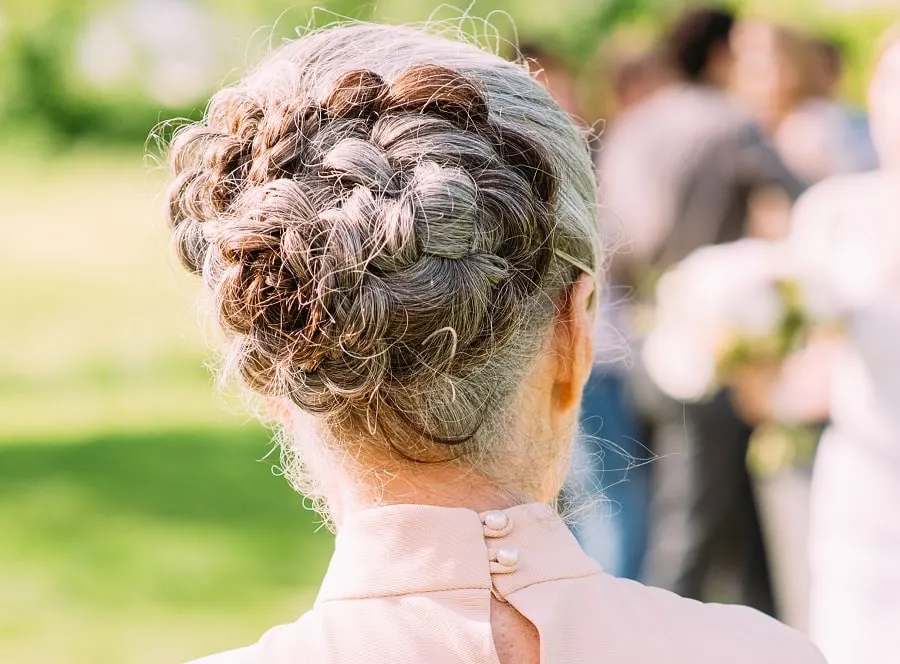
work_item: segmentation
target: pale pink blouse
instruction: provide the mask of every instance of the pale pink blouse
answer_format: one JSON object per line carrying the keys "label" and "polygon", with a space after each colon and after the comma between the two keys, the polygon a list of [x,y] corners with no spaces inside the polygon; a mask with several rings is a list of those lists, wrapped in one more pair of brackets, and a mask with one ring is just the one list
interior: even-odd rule
{"label": "pale pink blouse", "polygon": [[195,664],[461,664],[497,664],[490,621],[491,595],[508,602],[536,626],[540,637],[541,662],[548,664],[822,664],[825,660],[804,637],[772,619],[745,607],[701,604],[664,591],[608,576],[582,551],[563,522],[548,505],[530,504],[481,514],[466,509],[403,505],[374,508],[363,512],[339,531],[334,555],[313,608],[294,623],[273,628],[253,646],[198,660]]}

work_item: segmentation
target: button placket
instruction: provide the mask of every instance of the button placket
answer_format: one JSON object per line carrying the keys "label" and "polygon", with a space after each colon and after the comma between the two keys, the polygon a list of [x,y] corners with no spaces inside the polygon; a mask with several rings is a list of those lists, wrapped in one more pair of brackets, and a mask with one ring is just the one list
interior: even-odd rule
{"label": "button placket", "polygon": [[[498,542],[499,546],[488,544],[490,575],[509,574],[518,570],[519,552],[515,546]],[[505,512],[497,510],[486,512],[481,515],[485,538],[496,540],[506,537],[511,531],[513,526],[511,519]],[[496,584],[492,582],[492,594],[499,600],[505,602],[506,600],[498,591]]]}

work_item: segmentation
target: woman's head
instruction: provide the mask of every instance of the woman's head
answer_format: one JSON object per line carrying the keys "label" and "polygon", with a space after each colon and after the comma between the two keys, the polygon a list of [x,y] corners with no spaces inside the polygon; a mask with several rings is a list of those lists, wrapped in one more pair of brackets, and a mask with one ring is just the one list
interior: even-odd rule
{"label": "woman's head", "polygon": [[558,388],[551,379],[566,342],[565,330],[579,275],[597,268],[593,178],[587,146],[574,125],[524,69],[471,46],[400,27],[358,25],[317,32],[281,47],[239,84],[216,93],[202,122],[180,131],[170,149],[175,178],[168,197],[175,244],[185,265],[202,276],[230,348],[228,364],[278,411],[298,454],[342,461],[364,472],[390,458],[432,462],[452,458],[512,487],[547,481],[533,463],[551,466],[560,454],[552,448],[573,415],[549,423],[546,409]]}
{"label": "woman's head", "polygon": [[872,132],[879,158],[883,166],[891,170],[900,170],[900,93],[900,26],[887,34],[869,89],[869,107]]}

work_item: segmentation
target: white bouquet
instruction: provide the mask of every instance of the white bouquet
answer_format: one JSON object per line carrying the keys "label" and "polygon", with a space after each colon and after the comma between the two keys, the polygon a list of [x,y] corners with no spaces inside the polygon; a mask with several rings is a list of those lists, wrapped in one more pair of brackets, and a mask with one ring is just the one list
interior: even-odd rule
{"label": "white bouquet", "polygon": [[802,343],[807,324],[791,271],[791,261],[783,244],[764,240],[745,239],[730,243],[704,247],[697,250],[661,277],[657,285],[657,300],[652,324],[643,349],[643,360],[649,375],[663,392],[678,400],[697,401],[716,391],[745,367],[776,364]]}

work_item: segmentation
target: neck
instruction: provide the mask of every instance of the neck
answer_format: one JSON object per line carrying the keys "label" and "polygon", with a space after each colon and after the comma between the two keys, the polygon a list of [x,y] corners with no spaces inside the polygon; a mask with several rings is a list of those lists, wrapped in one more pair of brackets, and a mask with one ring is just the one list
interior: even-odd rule
{"label": "neck", "polygon": [[464,508],[480,512],[501,509],[532,502],[551,502],[558,493],[568,465],[568,454],[572,439],[569,431],[558,441],[547,431],[518,430],[507,432],[508,438],[521,444],[505,446],[496,443],[494,452],[476,453],[463,458],[432,462],[415,462],[402,455],[392,446],[365,439],[328,443],[330,436],[317,418],[293,409],[290,421],[290,431],[303,433],[291,435],[291,447],[299,459],[311,494],[325,503],[334,526],[339,530],[342,524],[361,511],[384,505],[409,504]]}
{"label": "neck", "polygon": [[392,471],[372,472],[368,474],[369,482],[363,486],[350,482],[341,482],[343,489],[338,492],[337,500],[329,500],[337,529],[344,522],[361,511],[384,505],[409,504],[464,508],[480,512],[508,508],[514,505],[537,501],[535,497],[525,492],[516,492],[503,488],[480,473],[458,462],[427,464],[411,462],[405,462]]}

